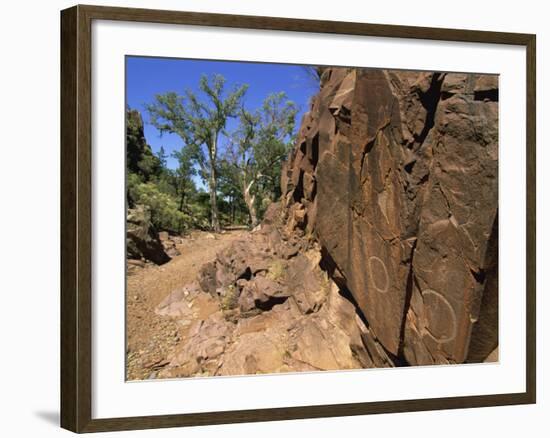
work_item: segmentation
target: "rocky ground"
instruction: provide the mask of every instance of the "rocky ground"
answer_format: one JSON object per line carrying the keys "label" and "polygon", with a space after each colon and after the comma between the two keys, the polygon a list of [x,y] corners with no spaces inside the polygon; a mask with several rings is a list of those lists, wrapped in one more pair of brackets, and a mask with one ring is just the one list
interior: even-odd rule
{"label": "rocky ground", "polygon": [[[244,231],[237,230],[215,235],[204,232],[194,232],[189,237],[175,240],[179,243],[173,243],[180,254],[173,257],[171,261],[159,266],[141,261],[130,260],[127,281],[127,377],[130,380],[148,378],[165,364],[168,356],[180,342],[185,331],[173,319],[160,316],[155,313],[155,307],[174,289],[195,279],[202,265],[215,258],[216,253],[243,235]],[[205,315],[209,313],[209,306],[205,305],[203,311]]]}
{"label": "rocky ground", "polygon": [[284,213],[278,204],[273,204],[269,219],[253,232],[233,232],[207,239],[212,234],[198,233],[191,242],[186,239],[176,248],[182,253],[167,264],[157,267],[148,266],[128,278],[128,379],[136,379],[223,375],[234,375],[302,371],[337,370],[394,365],[363,322],[355,304],[330,278],[318,245],[300,230],[300,213],[295,214],[286,227],[281,226]]}

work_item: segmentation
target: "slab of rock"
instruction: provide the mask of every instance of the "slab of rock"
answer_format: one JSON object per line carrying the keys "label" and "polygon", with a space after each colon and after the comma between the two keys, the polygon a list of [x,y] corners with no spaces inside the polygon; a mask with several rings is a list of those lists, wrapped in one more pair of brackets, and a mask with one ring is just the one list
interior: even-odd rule
{"label": "slab of rock", "polygon": [[155,313],[162,316],[170,316],[176,318],[188,318],[192,316],[193,312],[191,303],[199,292],[200,294],[198,285],[194,284],[190,284],[172,291],[164,300],[159,303],[155,309]]}
{"label": "slab of rock", "polygon": [[164,377],[187,376],[199,374],[204,375],[212,375],[216,374],[220,366],[220,357],[224,353],[228,339],[231,333],[231,324],[224,319],[222,313],[215,313],[203,321],[198,321],[191,329],[186,342],[175,352],[168,365],[164,370],[159,373],[159,377]]}
{"label": "slab of rock", "polygon": [[171,260],[171,257],[166,253],[160,240],[151,223],[150,211],[144,205],[138,205],[133,209],[128,209],[127,217],[126,236],[127,257],[130,259],[145,259],[159,265],[163,264]]}
{"label": "slab of rock", "polygon": [[314,98],[300,128],[295,147],[283,169],[281,185],[288,229],[300,228],[296,215],[317,238],[340,286],[351,293],[368,325],[368,343],[386,363],[432,364],[484,360],[498,344],[497,232],[498,184],[498,77],[489,75],[392,71],[365,69],[327,68],[323,73],[321,91]]}
{"label": "slab of rock", "polygon": [[285,281],[291,291],[292,296],[302,313],[307,314],[315,312],[319,310],[326,300],[329,293],[330,281],[323,274],[319,268],[319,260],[312,260],[305,255],[300,254],[289,262],[285,270]]}
{"label": "slab of rock", "polygon": [[283,302],[291,295],[286,285],[265,276],[256,276],[253,280],[246,282],[241,291],[239,297],[238,302],[240,310],[244,312],[250,311],[256,308],[262,310],[269,310],[275,305]]}
{"label": "slab of rock", "polygon": [[158,233],[159,239],[161,242],[166,253],[172,258],[173,258],[181,254],[176,245],[182,243],[181,238],[174,236],[170,236],[168,232],[163,231]]}
{"label": "slab of rock", "polygon": [[231,285],[235,285],[238,280],[243,279],[250,279],[254,276],[262,272],[266,272],[268,268],[271,250],[264,236],[260,234],[255,235],[251,235],[235,241],[229,247],[222,251],[217,255],[215,260],[204,265],[201,269],[199,274],[198,281],[202,289],[212,294]]}

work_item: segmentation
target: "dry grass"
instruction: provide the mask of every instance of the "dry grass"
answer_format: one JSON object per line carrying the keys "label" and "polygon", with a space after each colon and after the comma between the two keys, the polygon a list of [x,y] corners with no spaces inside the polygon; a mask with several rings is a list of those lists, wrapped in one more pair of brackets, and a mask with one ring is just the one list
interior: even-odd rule
{"label": "dry grass", "polygon": [[278,281],[282,279],[284,275],[286,267],[286,264],[281,260],[276,260],[269,266],[268,271],[266,277],[274,281]]}
{"label": "dry grass", "polygon": [[221,309],[227,311],[225,310],[230,310],[236,308],[238,304],[239,294],[239,289],[234,285],[230,285],[226,288],[226,292],[221,301]]}

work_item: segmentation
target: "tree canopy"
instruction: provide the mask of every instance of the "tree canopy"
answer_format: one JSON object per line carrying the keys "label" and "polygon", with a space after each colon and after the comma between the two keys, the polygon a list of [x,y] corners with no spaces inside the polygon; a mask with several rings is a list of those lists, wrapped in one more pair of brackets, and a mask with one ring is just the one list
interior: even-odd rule
{"label": "tree canopy", "polygon": [[218,158],[220,134],[225,131],[228,118],[236,117],[248,85],[235,86],[232,91],[226,92],[225,87],[226,79],[220,75],[214,75],[209,78],[203,74],[199,83],[200,94],[188,89],[183,96],[173,92],[155,95],[155,101],[147,106],[151,122],[161,133],[168,132],[177,134],[183,141],[189,158],[198,165],[202,179],[208,183],[210,195],[211,224],[214,231],[220,231],[217,201]]}
{"label": "tree canopy", "polygon": [[[145,106],[150,122],[161,134],[168,133],[177,135],[181,140],[181,147],[168,155],[163,146],[155,156],[144,139],[142,117],[138,111],[127,109],[127,144],[128,198],[129,205],[144,204],[151,210],[152,221],[157,228],[182,233],[190,228],[204,228],[207,223],[212,231],[219,231],[222,224],[247,224],[253,227],[257,225],[268,203],[280,198],[279,184],[282,160],[286,157],[294,139],[295,121],[298,110],[296,104],[288,99],[284,91],[267,95],[259,108],[251,109],[244,104],[248,85],[228,86],[222,75],[204,76],[200,78],[197,90],[186,89],[181,95],[174,91],[155,95],[154,100]],[[171,156],[178,164],[169,169],[168,160]]]}
{"label": "tree canopy", "polygon": [[238,128],[229,136],[229,144],[224,159],[225,171],[235,179],[235,186],[239,188],[249,211],[252,227],[258,223],[257,204],[257,197],[275,199],[279,194],[278,189],[280,177],[280,162],[288,153],[293,135],[297,110],[296,105],[287,99],[285,92],[273,93],[266,97],[261,108],[251,112],[247,111],[243,106],[240,111]]}

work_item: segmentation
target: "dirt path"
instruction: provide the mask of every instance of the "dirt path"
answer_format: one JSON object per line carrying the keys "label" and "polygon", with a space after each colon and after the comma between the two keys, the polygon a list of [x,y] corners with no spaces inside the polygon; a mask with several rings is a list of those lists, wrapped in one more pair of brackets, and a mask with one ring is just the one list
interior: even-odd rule
{"label": "dirt path", "polygon": [[181,254],[162,266],[149,265],[127,276],[127,380],[144,379],[151,377],[166,364],[166,359],[180,339],[181,335],[180,330],[174,321],[159,316],[154,313],[154,309],[172,290],[194,281],[202,265],[214,259],[216,254],[238,238],[246,234],[246,230],[232,230],[225,233],[216,235],[203,232],[195,232],[176,247]]}

